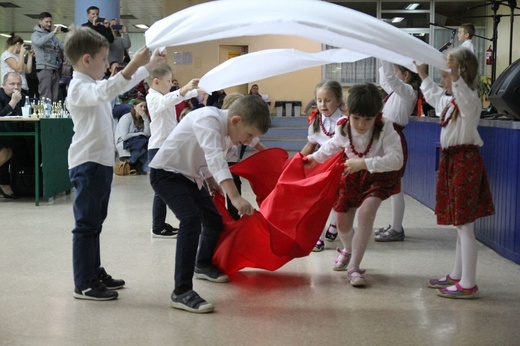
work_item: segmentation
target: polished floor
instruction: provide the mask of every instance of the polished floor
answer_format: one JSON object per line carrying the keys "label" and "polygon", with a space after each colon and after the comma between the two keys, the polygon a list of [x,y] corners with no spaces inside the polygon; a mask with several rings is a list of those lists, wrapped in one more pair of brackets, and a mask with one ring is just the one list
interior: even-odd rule
{"label": "polished floor", "polygon": [[[344,272],[334,272],[331,268],[338,242],[327,244],[328,250],[294,260],[275,272],[250,269],[232,275],[228,284],[220,284],[194,280],[195,289],[217,308],[213,314],[198,315],[170,308],[169,297],[172,289],[175,240],[151,238],[149,233],[152,193],[147,176],[115,177],[109,210],[102,237],[102,260],[109,273],[126,280],[128,285],[121,290],[119,299],[107,302],[80,301],[73,298],[71,258],[72,195],[63,195],[36,207],[30,198],[13,201],[0,198],[0,345],[260,345],[520,345],[520,267],[479,243],[478,281],[481,299],[469,301],[451,300],[438,297],[425,284],[426,278],[442,276],[450,271],[454,255],[455,233],[453,229],[437,226],[432,211],[408,197],[405,217],[406,241],[397,243],[370,243],[362,264],[367,270],[368,288],[351,288]],[[375,222],[377,226],[387,225],[389,218],[389,202],[384,202]],[[173,225],[177,222],[170,214],[169,220]],[[253,200],[249,189],[244,195]]]}

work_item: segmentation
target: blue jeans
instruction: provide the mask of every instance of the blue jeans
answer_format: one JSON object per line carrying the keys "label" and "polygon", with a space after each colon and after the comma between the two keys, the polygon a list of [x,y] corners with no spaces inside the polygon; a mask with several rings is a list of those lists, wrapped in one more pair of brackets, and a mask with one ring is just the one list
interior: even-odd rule
{"label": "blue jeans", "polygon": [[75,219],[75,227],[72,232],[73,236],[73,244],[72,248],[74,280],[75,286],[82,287],[89,286],[90,280],[98,275],[101,264],[100,255],[100,245],[99,241],[102,225],[107,215],[107,211],[113,176],[113,168],[101,165],[91,162],[87,162],[69,170],[70,181],[76,190],[73,206],[73,210]]}
{"label": "blue jeans", "polygon": [[[154,195],[152,209],[152,231],[161,232],[165,227],[165,222],[167,213],[167,209],[166,204],[160,196],[156,192]],[[148,162],[150,163],[158,151],[160,149],[148,149]]]}
{"label": "blue jeans", "polygon": [[174,295],[183,294],[193,288],[192,280],[195,266],[204,267],[211,265],[214,251],[223,227],[222,216],[217,210],[206,188],[199,189],[196,183],[190,180],[181,174],[152,168],[150,174],[151,185],[155,191],[166,203],[180,222],[177,238],[175,266],[175,282]]}

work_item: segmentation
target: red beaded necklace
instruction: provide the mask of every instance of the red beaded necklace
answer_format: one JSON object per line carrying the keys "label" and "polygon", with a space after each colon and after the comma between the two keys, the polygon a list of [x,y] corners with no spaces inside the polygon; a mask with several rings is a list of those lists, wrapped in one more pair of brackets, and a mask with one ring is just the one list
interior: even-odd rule
{"label": "red beaded necklace", "polygon": [[335,133],[335,131],[330,132],[326,131],[325,127],[322,120],[322,119],[321,115],[319,120],[320,122],[320,126],[323,133],[329,137],[333,137]]}
{"label": "red beaded necklace", "polygon": [[372,134],[370,141],[365,151],[361,153],[357,152],[353,144],[351,131],[350,122],[348,121],[346,125],[347,127],[347,133],[349,141],[349,144],[350,148],[354,154],[361,158],[367,154],[370,150],[373,143],[374,137],[374,131],[372,130],[373,131]]}
{"label": "red beaded necklace", "polygon": [[455,101],[455,99],[452,99],[450,103],[454,105],[454,109],[451,113],[450,116],[446,118],[446,113],[448,112],[449,104],[447,105],[441,114],[440,121],[440,123],[439,123],[441,127],[446,127],[452,118],[453,117],[455,116],[456,117],[459,112],[459,109],[457,104]]}

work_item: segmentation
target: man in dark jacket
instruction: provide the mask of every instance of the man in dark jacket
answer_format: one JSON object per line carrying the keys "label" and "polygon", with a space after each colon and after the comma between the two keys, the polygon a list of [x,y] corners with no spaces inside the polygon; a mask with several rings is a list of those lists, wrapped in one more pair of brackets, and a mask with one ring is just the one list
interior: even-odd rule
{"label": "man in dark jacket", "polygon": [[21,87],[22,83],[21,77],[18,73],[12,72],[8,72],[4,77],[2,88],[0,88],[0,116],[17,115],[22,115],[22,111],[21,108],[24,104],[25,100],[25,95],[21,93],[23,92]]}
{"label": "man in dark jacket", "polygon": [[90,6],[87,10],[87,15],[88,21],[82,25],[90,28],[94,30],[103,36],[107,39],[110,44],[114,41],[114,37],[112,31],[109,27],[109,21],[105,18],[99,18],[99,13],[100,11],[98,7],[94,6]]}

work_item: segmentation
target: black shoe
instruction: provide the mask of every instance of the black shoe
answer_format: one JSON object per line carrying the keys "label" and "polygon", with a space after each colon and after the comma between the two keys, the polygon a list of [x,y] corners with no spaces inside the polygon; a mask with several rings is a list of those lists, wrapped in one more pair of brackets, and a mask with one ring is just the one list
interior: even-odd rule
{"label": "black shoe", "polygon": [[109,289],[102,283],[97,279],[92,279],[89,286],[81,287],[75,287],[73,297],[77,299],[91,300],[102,301],[113,300],[118,297],[118,293],[115,291]]}
{"label": "black shoe", "polygon": [[220,283],[224,283],[229,281],[229,277],[214,265],[209,265],[211,266],[203,267],[197,267],[196,265],[194,272],[194,277],[200,279],[207,280],[213,282]]}
{"label": "black shoe", "polygon": [[16,199],[19,197],[17,196],[13,193],[12,194],[8,194],[4,191],[2,187],[0,185],[0,191],[3,197],[7,199]]}
{"label": "black shoe", "polygon": [[160,231],[154,231],[152,228],[152,237],[157,238],[170,238],[174,239],[177,238],[178,230],[180,229],[172,227],[170,224],[165,223],[164,229]]}
{"label": "black shoe", "polygon": [[107,289],[112,290],[118,289],[122,288],[125,284],[125,281],[121,279],[113,279],[111,275],[107,274],[104,268],[100,266],[100,272],[98,276],[98,280],[105,285]]}
{"label": "black shoe", "polygon": [[214,306],[210,303],[206,302],[203,298],[201,298],[195,291],[191,290],[187,292],[179,295],[171,294],[170,302],[172,307],[190,312],[197,313],[206,313],[214,311]]}

